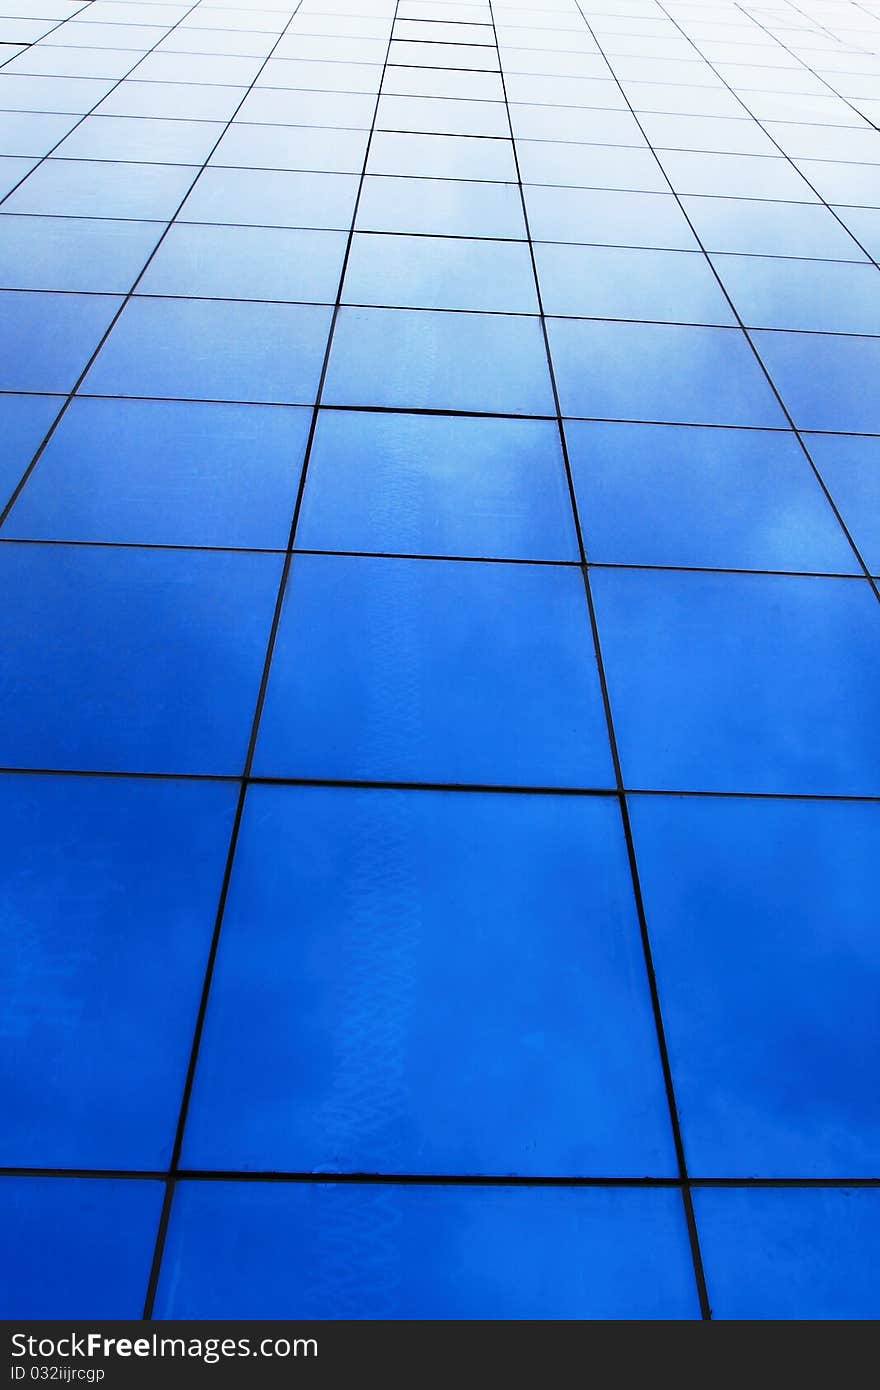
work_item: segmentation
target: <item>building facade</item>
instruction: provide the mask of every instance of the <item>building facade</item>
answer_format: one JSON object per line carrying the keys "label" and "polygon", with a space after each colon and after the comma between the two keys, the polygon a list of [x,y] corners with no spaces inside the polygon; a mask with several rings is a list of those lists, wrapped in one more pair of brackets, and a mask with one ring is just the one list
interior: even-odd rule
{"label": "building facade", "polygon": [[836,1318],[877,1316],[878,1166],[880,755],[880,11],[875,0],[536,0],[454,4],[439,0],[20,0],[0,31],[1,568],[0,794],[3,818],[0,927],[11,982],[3,1009],[2,1223],[12,1249],[1,1309],[6,1317]]}

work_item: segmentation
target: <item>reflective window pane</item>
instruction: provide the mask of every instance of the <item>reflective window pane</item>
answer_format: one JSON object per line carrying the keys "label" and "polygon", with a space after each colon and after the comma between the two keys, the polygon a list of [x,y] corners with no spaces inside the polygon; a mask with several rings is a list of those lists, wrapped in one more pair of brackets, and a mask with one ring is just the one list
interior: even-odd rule
{"label": "reflective window pane", "polygon": [[[571,798],[257,787],[249,795],[187,1131],[185,1163],[195,1168],[358,1172],[672,1174],[675,1162],[618,806],[609,798]],[[589,895],[592,927],[583,943],[582,894]],[[380,1003],[374,991],[377,978],[386,981]],[[618,1026],[620,1008],[629,1019],[625,1033]],[[300,927],[292,940],[288,924],[295,915]],[[486,996],[487,974],[498,985]],[[438,1057],[436,1038],[448,1041]]]}
{"label": "reflective window pane", "polygon": [[[691,1318],[697,1313],[683,1214],[678,1195],[664,1191],[404,1187],[319,1184],[211,1184],[182,1184],[176,1198],[157,1310],[159,1317],[259,1316],[345,1318],[457,1318],[640,1317]],[[335,1249],[365,1224],[372,1235],[351,1248],[344,1281],[338,1276]]]}
{"label": "reflective window pane", "polygon": [[300,556],[292,568],[272,669],[255,765],[261,774],[505,785],[608,785],[611,773],[605,725],[582,582],[577,571],[554,567]]}

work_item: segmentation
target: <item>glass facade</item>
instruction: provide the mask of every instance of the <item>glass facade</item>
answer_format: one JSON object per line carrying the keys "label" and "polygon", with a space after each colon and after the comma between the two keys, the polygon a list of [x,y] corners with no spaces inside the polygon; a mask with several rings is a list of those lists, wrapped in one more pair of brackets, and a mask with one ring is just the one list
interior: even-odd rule
{"label": "glass facade", "polygon": [[0,561],[5,599],[0,616],[0,931],[3,937],[0,1314],[10,1317],[846,1318],[876,1316],[880,1223],[880,926],[876,868],[880,852],[880,11],[877,0],[300,0],[8,0],[0,34]]}

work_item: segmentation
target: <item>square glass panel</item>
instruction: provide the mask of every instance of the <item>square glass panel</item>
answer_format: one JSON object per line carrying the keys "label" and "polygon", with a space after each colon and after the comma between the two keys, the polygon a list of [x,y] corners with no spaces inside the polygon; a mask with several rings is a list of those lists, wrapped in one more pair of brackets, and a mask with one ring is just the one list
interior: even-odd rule
{"label": "square glass panel", "polygon": [[328,307],[227,301],[137,298],[129,302],[85,380],[84,389],[89,394],[219,400],[289,404],[312,402],[317,389],[331,316]]}
{"label": "square glass panel", "polygon": [[108,295],[59,294],[0,291],[0,391],[66,393],[72,389],[122,303],[121,297]]}
{"label": "square glass panel", "polygon": [[11,665],[0,699],[0,760],[5,767],[240,774],[246,753],[281,571],[281,557],[261,554],[132,549],[8,543],[0,546],[4,591],[10,597],[2,615],[2,644]]}
{"label": "square glass panel", "polygon": [[697,194],[747,198],[763,198],[804,203],[818,202],[818,197],[789,161],[781,158],[712,153],[701,153],[661,150],[658,157],[674,190],[681,194]]}
{"label": "square glass panel", "polygon": [[368,131],[284,126],[274,127],[236,121],[229,128],[220,141],[210,161],[211,165],[334,173],[360,174],[364,164],[368,137]]}
{"label": "square glass panel", "polygon": [[564,414],[600,418],[758,426],[783,426],[786,420],[744,336],[734,329],[550,319],[547,330]]}
{"label": "square glass panel", "polygon": [[51,290],[128,293],[163,231],[159,223],[63,217],[4,216],[0,220],[0,284],[7,289]]}
{"label": "square glass panel", "polygon": [[253,88],[245,98],[237,115],[242,122],[264,123],[275,125],[330,127],[370,130],[372,124],[376,97],[371,94],[288,90],[264,88]]}
{"label": "square glass panel", "polygon": [[797,427],[808,430],[861,433],[880,433],[880,397],[876,389],[880,374],[880,342],[877,338],[767,331],[758,331],[751,335],[756,347]]}
{"label": "square glass panel", "polygon": [[461,99],[414,97],[384,95],[379,98],[375,129],[382,131],[408,131],[467,136],[477,136],[510,139],[510,129],[506,107],[503,102],[472,101]]}
{"label": "square glass panel", "polygon": [[[834,210],[849,231],[866,253],[876,260],[880,259],[880,208],[867,208],[841,207]],[[854,255],[858,257],[858,250]]]}
{"label": "square glass panel", "polygon": [[187,120],[225,121],[232,120],[247,88],[211,86],[189,86],[184,83],[144,82],[137,80],[138,69],[134,71],[133,80],[126,80],[113,89],[95,111],[95,115],[110,116],[173,118]]}
{"label": "square glass panel", "polygon": [[322,411],[317,424],[296,542],[305,549],[578,561],[578,549],[556,422],[348,411]]}
{"label": "square glass panel", "polygon": [[490,140],[466,137],[387,132],[379,131],[372,138],[367,168],[369,175],[403,175],[468,180],[484,180],[516,183],[517,171],[510,140]]}
{"label": "square glass panel", "polygon": [[[4,1281],[0,1301],[0,1317],[17,1320],[50,1319],[139,1319],[142,1315],[164,1192],[161,1182],[82,1178],[4,1177],[0,1186],[0,1210],[7,1256],[16,1278]],[[56,1258],[46,1260],[46,1249],[56,1251]]]}
{"label": "square glass panel", "polygon": [[880,671],[880,610],[867,580],[757,575],[597,570],[593,577],[602,647],[626,784],[630,787],[786,794],[877,795],[880,790],[880,729],[872,714]]}
{"label": "square glass panel", "polygon": [[127,118],[95,115],[87,117],[65,140],[58,150],[58,158],[68,158],[187,164],[196,164],[207,157],[223,130],[222,124],[202,121],[181,121],[166,119]]}
{"label": "square glass panel", "polygon": [[880,1035],[874,997],[880,947],[876,935],[875,868],[880,847],[880,804],[768,799],[633,797],[631,807],[642,889],[672,1070],[690,1173],[704,1177],[840,1178],[873,1174],[880,1129],[880,1108],[870,1079],[880,1064]]}
{"label": "square glass panel", "polygon": [[180,221],[348,230],[351,224],[359,180],[354,175],[211,167],[204,170],[182,208]]}
{"label": "square glass panel", "polygon": [[669,186],[652,151],[608,145],[581,144],[517,139],[517,153],[521,175],[524,182],[536,184],[563,185],[661,193],[668,192]]}
{"label": "square glass panel", "polygon": [[862,570],[800,446],[789,432],[568,421],[566,436],[588,557],[599,563],[822,571],[859,574]]}
{"label": "square glass panel", "polygon": [[693,1196],[714,1318],[744,1320],[877,1319],[879,1309],[874,1274],[880,1255],[880,1193],[876,1188],[746,1189],[696,1191]]}
{"label": "square glass panel", "polygon": [[697,249],[697,242],[672,194],[639,193],[615,190],[602,190],[525,185],[524,192],[532,237],[537,241],[552,241],[690,250]]}
{"label": "square glass panel", "polygon": [[324,405],[377,405],[399,409],[418,408],[535,415],[556,414],[539,320],[534,318],[462,313],[343,308],[338,315],[323,396]]}
{"label": "square glass panel", "polygon": [[795,163],[803,176],[826,202],[880,208],[880,166],[860,163],[844,163],[826,160],[809,160],[799,159]]}
{"label": "square glass panel", "polygon": [[788,329],[818,333],[843,333],[880,335],[880,274],[875,266],[751,256],[715,256],[713,262],[745,326]]}
{"label": "square glass panel", "polygon": [[537,314],[538,303],[530,251],[524,243],[423,236],[402,236],[357,233],[352,241],[342,293],[342,302],[350,304],[437,309],[463,309],[479,312]]}
{"label": "square glass panel", "polygon": [[535,254],[543,304],[546,314],[596,318],[724,325],[735,323],[734,315],[705,257],[698,252],[686,252],[554,244],[536,246]]}
{"label": "square glass panel", "polygon": [[335,303],[347,241],[345,232],[177,223],[171,227],[137,287],[138,293],[168,296]]}
{"label": "square glass panel", "polygon": [[673,1175],[676,1165],[619,807],[615,799],[379,790],[255,787],[248,794],[187,1127],[184,1164],[197,1169],[557,1175]]}
{"label": "square glass panel", "polygon": [[751,255],[784,256],[858,261],[866,258],[856,243],[827,208],[808,204],[723,197],[683,197],[682,202],[686,213],[707,251],[740,253]]}
{"label": "square glass panel", "polygon": [[255,762],[257,774],[503,785],[608,786],[613,782],[604,717],[582,579],[570,568],[402,559],[368,559],[298,556],[292,568],[271,671]]}
{"label": "square glass panel", "polygon": [[[446,1187],[384,1185],[187,1182],[177,1188],[157,1306],[157,1317],[472,1318],[499,1319],[613,1317],[695,1318],[699,1315],[683,1211],[678,1193],[663,1190]],[[347,1246],[347,1259],[340,1265],[339,1244]]]}
{"label": "square glass panel", "polygon": [[4,208],[8,212],[57,215],[72,217],[94,217],[169,220],[174,216],[198,172],[194,167],[65,160],[52,158],[41,164],[10,197]]}
{"label": "square glass panel", "polygon": [[0,109],[7,110],[44,111],[82,115],[90,111],[116,85],[112,79],[69,78],[8,73],[2,72],[0,76]]}
{"label": "square glass panel", "polygon": [[426,179],[367,175],[362,185],[356,223],[358,230],[489,238],[525,239],[526,233],[519,189],[515,185],[445,179]]}
{"label": "square glass panel", "polygon": [[178,402],[75,398],[47,446],[2,530],[6,538],[87,541],[105,543],[286,548],[311,417],[309,409]]}
{"label": "square glass panel", "polygon": [[53,113],[40,113],[5,111],[0,113],[0,156],[29,156],[42,157],[65,136],[76,122],[76,116]]}
{"label": "square glass panel", "polygon": [[7,832],[4,838],[0,921],[4,955],[11,967],[7,989],[0,1131],[7,1164],[23,1167],[160,1169],[170,1160],[238,794],[234,784],[138,779],[4,775],[0,780],[0,806]]}

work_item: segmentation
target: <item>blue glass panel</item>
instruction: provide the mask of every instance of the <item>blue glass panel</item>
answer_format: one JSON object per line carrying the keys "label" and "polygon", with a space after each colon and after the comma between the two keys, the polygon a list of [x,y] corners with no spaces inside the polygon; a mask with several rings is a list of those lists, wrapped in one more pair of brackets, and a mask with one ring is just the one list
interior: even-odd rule
{"label": "blue glass panel", "polygon": [[63,1178],[4,1178],[0,1184],[0,1209],[10,1277],[3,1281],[0,1297],[0,1316],[9,1319],[138,1319],[142,1314],[164,1189],[160,1182]]}
{"label": "blue glass panel", "polygon": [[0,77],[0,106],[6,110],[42,110],[83,114],[91,109],[115,84],[109,80],[70,79],[3,73]]}
{"label": "blue glass panel", "polygon": [[854,119],[852,128],[848,129],[815,123],[782,121],[770,123],[767,128],[788,156],[793,158],[835,162],[850,161],[877,165],[880,161],[880,135],[876,129],[859,128]]}
{"label": "blue glass panel", "polygon": [[707,251],[852,260],[865,260],[863,253],[828,209],[815,205],[717,197],[684,197],[683,205]]}
{"label": "blue glass panel", "polygon": [[0,779],[0,812],[3,822],[0,929],[11,972],[6,993],[2,1091],[2,1149],[6,1165],[76,1168],[161,1168],[170,1158],[237,798],[234,784],[7,775]]}
{"label": "blue glass panel", "polygon": [[687,565],[726,568],[786,569],[861,574],[861,568],[803,452],[792,433],[707,428],[568,421],[566,434],[584,536],[590,559],[595,562],[647,565]]}
{"label": "blue glass panel", "polygon": [[[815,188],[819,196],[829,203],[854,205],[880,208],[880,170],[879,166],[856,162],[846,163],[834,161],[797,159],[796,165]],[[876,80],[871,81],[871,91],[876,93]]]}
{"label": "blue glass panel", "polygon": [[132,299],[85,380],[84,390],[98,394],[280,403],[312,403],[316,394],[330,322],[329,307],[227,301],[154,299]]}
{"label": "blue glass panel", "polygon": [[[516,139],[581,142],[625,146],[645,147],[645,139],[635,119],[627,110],[578,109],[567,106],[513,104],[510,109],[511,121]],[[558,52],[553,55],[556,60],[560,56]],[[569,42],[566,34],[564,41]]]}
{"label": "blue glass panel", "polygon": [[598,570],[593,576],[602,645],[625,780],[632,787],[789,793],[880,794],[880,729],[874,716],[880,671],[880,608],[867,580]]}
{"label": "blue glass panel", "polygon": [[296,540],[301,548],[502,558],[578,560],[578,549],[556,422],[326,411],[319,416]]}
{"label": "blue glass panel", "polygon": [[470,70],[413,68],[389,64],[386,70],[382,86],[383,93],[454,98],[466,98],[474,100],[503,102],[504,96],[499,74]]}
{"label": "blue glass panel", "polygon": [[791,1189],[697,1190],[694,1199],[713,1313],[715,1318],[744,1320],[761,1319],[876,1319],[880,1313],[875,1274],[880,1258],[880,1192],[876,1189]]}
{"label": "blue glass panel", "polygon": [[506,108],[503,102],[489,102],[480,100],[456,99],[382,95],[377,108],[376,129],[385,131],[418,132],[509,139],[510,132]]}
{"label": "blue glass panel", "polygon": [[817,202],[818,197],[789,161],[783,158],[761,157],[733,154],[661,150],[658,156],[673,188],[679,194],[717,195],[736,198],[771,199],[804,203]]}
{"label": "blue glass panel", "polygon": [[183,221],[348,230],[351,224],[359,179],[353,175],[306,172],[285,172],[269,169],[208,168],[200,176],[182,210],[181,217]]}
{"label": "blue glass panel", "polygon": [[880,443],[879,439],[823,435],[809,435],[805,442],[831,494],[871,573],[880,576]]}
{"label": "blue glass panel", "polygon": [[463,180],[484,180],[516,183],[517,173],[511,142],[507,140],[421,134],[377,132],[372,137],[367,168],[369,174],[406,175]]}
{"label": "blue glass panel", "polygon": [[880,278],[876,266],[738,255],[713,257],[714,263],[745,325],[753,327],[772,327],[828,333],[880,334]]}
{"label": "blue glass panel", "polygon": [[258,787],[248,795],[187,1129],[184,1164],[197,1169],[432,1173],[674,1175],[676,1164],[617,799]]}
{"label": "blue glass panel", "polygon": [[729,329],[551,319],[547,325],[563,412],[570,415],[652,421],[761,426],[781,426],[786,420],[742,333]]}
{"label": "blue glass panel", "polygon": [[696,249],[696,241],[674,197],[664,194],[541,186],[527,186],[524,190],[532,236],[537,240],[686,249]]}
{"label": "blue glass panel", "polygon": [[10,495],[18,483],[63,403],[59,397],[0,395],[0,434],[3,444],[0,460],[0,505],[5,505]]}
{"label": "blue glass panel", "polygon": [[[7,72],[14,74],[30,74],[63,77],[122,78],[131,68],[138,55],[129,48],[96,47],[90,50],[84,50],[71,46],[47,44],[32,45],[12,59],[7,66]],[[3,58],[8,58],[8,51],[4,51]],[[4,39],[8,32],[4,25]]]}
{"label": "blue glass panel", "polygon": [[880,1111],[873,1079],[880,1062],[880,1041],[875,984],[880,958],[876,929],[875,869],[880,848],[880,805],[856,802],[636,797],[631,799],[636,849],[676,1093],[690,1172],[697,1176],[845,1177],[873,1174],[880,1135]]}
{"label": "blue glass panel", "polygon": [[286,548],[311,416],[307,409],[79,398],[73,402],[48,445],[4,527],[3,535],[20,538],[174,545],[239,546]]}
{"label": "blue glass panel", "polygon": [[880,208],[841,207],[834,210],[853,235],[871,256],[876,260],[880,257]]}
{"label": "blue glass panel", "polygon": [[568,245],[539,245],[535,251],[544,307],[547,314],[726,325],[736,322],[734,316],[705,257],[698,253]]}
{"label": "blue glass panel", "polygon": [[[232,118],[244,94],[242,88],[202,85],[189,86],[182,82],[166,83],[141,81],[136,69],[131,81],[126,80],[111,91],[97,109],[96,114],[135,117],[155,117],[215,121],[226,121]],[[239,31],[233,40],[239,43],[249,37]],[[184,38],[180,42],[191,45],[192,39]],[[173,39],[173,32],[164,46],[168,47]],[[204,32],[197,42],[204,43],[206,36]]]}
{"label": "blue glass panel", "polygon": [[499,784],[608,785],[612,780],[605,725],[581,577],[575,569],[407,560],[347,559],[301,556],[294,562],[270,677],[255,767],[266,774]]}
{"label": "blue glass panel", "polygon": [[375,102],[375,96],[355,93],[321,92],[255,88],[247,95],[237,116],[242,122],[276,124],[369,130],[372,124]]}
{"label": "blue glass panel", "polygon": [[[206,159],[223,130],[222,124],[204,121],[185,121],[166,119],[150,119],[98,115],[87,117],[66,139],[58,150],[58,158],[71,158],[186,164],[195,165]],[[199,60],[188,54],[187,61],[191,65]]]}
{"label": "blue glass panel", "polygon": [[74,125],[77,118],[73,115],[50,113],[3,111],[0,115],[0,154],[7,156],[30,156],[43,157]]}
{"label": "blue glass panel", "polygon": [[359,174],[363,168],[368,136],[366,130],[340,130],[312,127],[302,128],[249,124],[236,120],[227,130],[210,161],[211,165],[288,170]]}
{"label": "blue glass panel", "polygon": [[432,68],[446,66],[455,68],[491,71],[499,68],[498,50],[495,45],[475,45],[471,47],[457,44],[398,41],[395,36],[389,48],[389,61],[402,65]]}
{"label": "blue glass panel", "polygon": [[346,233],[232,226],[176,225],[170,229],[138,286],[138,291],[148,294],[335,303],[347,240]]}
{"label": "blue glass panel", "polygon": [[182,53],[159,51],[146,55],[133,74],[134,80],[238,85],[241,96],[244,90],[259,74],[262,64],[261,56],[241,54],[222,54],[215,52],[195,51],[199,45],[210,47],[199,34],[188,39],[192,51]]}
{"label": "blue glass panel", "polygon": [[47,217],[7,216],[0,219],[0,284],[9,289],[129,292],[163,229],[158,223]]}
{"label": "blue glass panel", "polygon": [[538,304],[530,252],[524,243],[442,237],[357,234],[353,239],[343,290],[343,301],[350,304],[521,313],[538,313]]}
{"label": "blue glass panel", "polygon": [[4,207],[7,212],[91,217],[169,219],[173,216],[197,172],[193,167],[50,159],[41,164],[11,197]]}
{"label": "blue glass panel", "polygon": [[0,568],[8,601],[0,616],[0,635],[10,668],[0,695],[0,766],[232,773],[239,774],[244,761],[281,569],[280,556],[7,544],[0,546]]}
{"label": "blue glass panel", "polygon": [[626,99],[617,83],[613,80],[522,74],[508,72],[505,77],[505,87],[511,106],[518,103],[549,104],[561,102],[568,106],[602,110],[609,109],[622,110],[626,108]]}
{"label": "blue glass panel", "polygon": [[519,189],[509,184],[482,183],[448,179],[427,179],[368,176],[364,182],[358,209],[357,226],[362,230],[457,236],[523,239],[526,235]]}
{"label": "blue glass panel", "polygon": [[467,1319],[691,1318],[699,1316],[680,1198],[665,1190],[452,1188],[339,1185],[187,1183],[177,1188],[157,1305],[159,1318],[236,1317]]}
{"label": "blue glass panel", "polygon": [[648,113],[641,116],[641,125],[650,143],[657,149],[715,152],[719,153],[776,156],[779,152],[770,137],[756,122],[741,118],[718,117],[708,120],[702,117],[688,114]]}
{"label": "blue glass panel", "polygon": [[122,302],[119,296],[100,295],[50,294],[8,291],[0,294],[0,390],[26,392],[67,392],[72,389]]}
{"label": "blue glass panel", "polygon": [[536,415],[556,414],[543,337],[537,319],[474,314],[345,308],[338,315],[323,397],[324,404],[377,405],[400,409],[419,408]]}
{"label": "blue glass panel", "polygon": [[517,139],[517,152],[520,172],[524,182],[535,184],[553,184],[661,193],[668,192],[669,186],[652,151],[612,145],[607,146],[543,141],[528,141]]}
{"label": "blue glass panel", "polygon": [[315,90],[325,92],[348,90],[354,93],[365,93],[375,97],[380,85],[382,74],[382,64],[365,62],[363,52],[360,61],[353,63],[338,61],[307,61],[291,56],[285,59],[270,57],[261,71],[256,86],[283,89]]}
{"label": "blue glass panel", "polygon": [[880,433],[880,396],[876,388],[880,373],[880,341],[872,338],[760,331],[752,335],[756,346],[797,426],[808,430]]}

